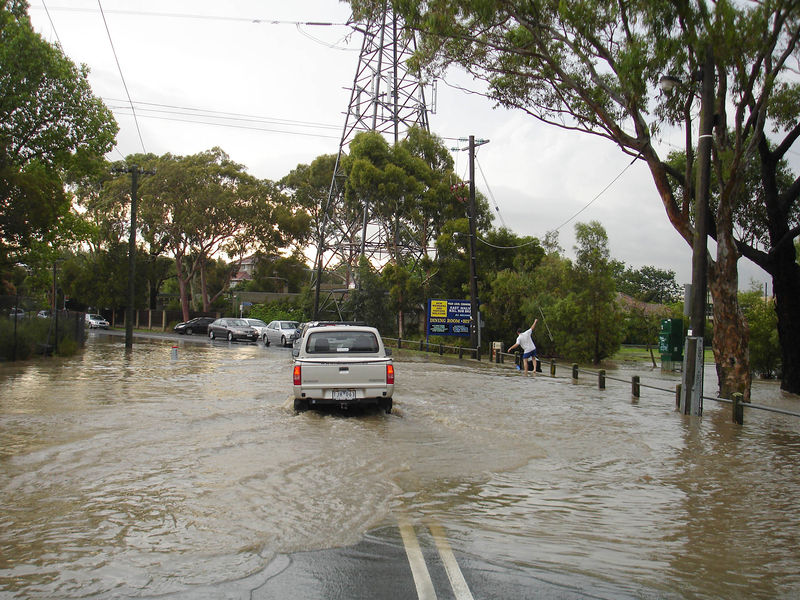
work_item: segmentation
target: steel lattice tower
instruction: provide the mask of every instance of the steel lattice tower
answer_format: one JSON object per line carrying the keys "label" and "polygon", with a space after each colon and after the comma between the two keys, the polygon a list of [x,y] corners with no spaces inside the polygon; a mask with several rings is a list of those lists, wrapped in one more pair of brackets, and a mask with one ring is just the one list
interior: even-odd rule
{"label": "steel lattice tower", "polygon": [[323,222],[315,260],[315,289],[314,318],[318,313],[320,285],[323,269],[334,263],[344,263],[348,269],[348,281],[360,256],[366,256],[372,263],[381,265],[394,252],[420,254],[425,252],[425,248],[399,247],[396,240],[391,240],[392,225],[371,212],[366,200],[357,212],[345,207],[343,201],[345,177],[342,167],[342,159],[350,142],[358,132],[373,131],[383,134],[394,145],[406,136],[410,127],[420,127],[429,132],[428,112],[425,100],[425,91],[419,75],[408,70],[407,61],[417,48],[414,34],[404,29],[390,7],[384,5],[383,9],[365,24],[354,27],[364,36],[352,88],[328,196],[323,212]]}

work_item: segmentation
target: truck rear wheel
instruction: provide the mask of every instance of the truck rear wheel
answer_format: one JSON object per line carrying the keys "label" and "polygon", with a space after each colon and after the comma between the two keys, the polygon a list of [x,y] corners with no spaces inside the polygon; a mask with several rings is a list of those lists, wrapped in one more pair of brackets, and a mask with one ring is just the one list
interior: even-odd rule
{"label": "truck rear wheel", "polygon": [[309,406],[307,399],[295,398],[294,401],[294,410],[297,412],[302,412],[307,411]]}
{"label": "truck rear wheel", "polygon": [[390,414],[393,406],[392,398],[381,398],[379,402],[379,406],[386,414]]}

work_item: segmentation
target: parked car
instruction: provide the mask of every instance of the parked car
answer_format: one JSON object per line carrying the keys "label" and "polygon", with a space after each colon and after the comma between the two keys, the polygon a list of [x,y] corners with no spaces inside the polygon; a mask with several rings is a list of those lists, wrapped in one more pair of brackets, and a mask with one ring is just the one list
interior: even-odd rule
{"label": "parked car", "polygon": [[109,322],[104,319],[101,315],[93,314],[86,314],[85,319],[86,324],[90,329],[95,328],[109,329]]}
{"label": "parked car", "polygon": [[251,318],[245,318],[249,325],[257,331],[259,339],[265,340],[266,331],[268,326],[265,322],[259,319]]}
{"label": "parked car", "polygon": [[190,335],[194,333],[201,333],[206,334],[208,331],[208,325],[215,321],[214,317],[197,317],[184,322],[178,323],[174,328],[175,333]]}
{"label": "parked car", "polygon": [[267,327],[264,339],[264,343],[268,346],[272,343],[279,343],[283,346],[291,346],[298,335],[298,329],[299,323],[295,321],[286,321],[276,320],[270,322]]}
{"label": "parked car", "polygon": [[293,351],[293,390],[295,410],[300,411],[322,406],[336,406],[344,409],[360,405],[375,405],[387,412],[391,412],[395,376],[390,350],[385,348],[378,330],[372,327],[348,325],[307,327],[302,338]]}
{"label": "parked car", "polygon": [[12,307],[10,310],[8,315],[10,319],[15,320],[13,319],[20,320],[25,317],[25,312],[23,309]]}
{"label": "parked car", "polygon": [[362,321],[311,321],[309,322],[305,322],[298,324],[294,344],[295,348],[298,347],[300,341],[303,337],[307,329],[313,327],[346,325],[357,326],[366,326],[367,324]]}
{"label": "parked car", "polygon": [[240,340],[257,341],[258,337],[257,331],[247,323],[246,319],[238,318],[221,318],[215,320],[208,325],[208,335],[211,340],[219,338],[227,339],[229,341]]}
{"label": "parked car", "polygon": [[37,314],[37,318],[50,318],[51,316],[50,310],[39,310]]}

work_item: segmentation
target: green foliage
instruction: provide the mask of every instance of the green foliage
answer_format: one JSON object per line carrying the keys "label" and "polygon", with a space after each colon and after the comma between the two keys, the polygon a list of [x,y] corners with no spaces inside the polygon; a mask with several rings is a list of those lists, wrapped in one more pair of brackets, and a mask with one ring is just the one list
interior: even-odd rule
{"label": "green foliage", "polygon": [[516,329],[529,327],[532,322],[531,312],[526,305],[534,288],[533,278],[530,274],[517,272],[510,269],[506,269],[497,273],[490,283],[488,293],[484,293],[484,300],[482,304],[482,310],[486,324],[482,335],[489,341],[512,340],[516,338]]}
{"label": "green foliage", "polygon": [[568,269],[568,280],[565,284],[566,295],[556,299],[551,308],[549,319],[559,354],[564,355],[581,362],[591,362],[595,364],[612,355],[619,349],[623,334],[621,310],[616,300],[612,265],[609,254],[606,232],[598,222],[594,221],[588,224],[576,224],[576,264]]}
{"label": "green foliage", "polygon": [[351,291],[344,307],[345,317],[355,320],[363,321],[370,325],[379,329],[383,335],[397,331],[394,322],[394,314],[387,310],[387,300],[389,292],[382,281],[379,273],[362,257],[358,270],[359,287]]}
{"label": "green foliage", "polygon": [[754,287],[749,291],[739,293],[739,301],[745,316],[750,332],[750,359],[751,369],[763,378],[771,378],[775,376],[780,367],[781,356],[777,325],[777,317],[773,299],[765,297],[760,289]]}
{"label": "green foliage", "polygon": [[654,266],[645,266],[639,269],[626,268],[620,264],[622,268],[614,270],[614,278],[617,291],[643,302],[665,304],[676,302],[682,297],[682,288],[675,280],[675,271],[659,269]]}
{"label": "green foliage", "polygon": [[260,319],[266,323],[276,320],[289,320],[303,322],[308,320],[308,315],[297,303],[286,300],[272,302],[263,304],[256,304],[252,306],[247,316],[253,318]]}
{"label": "green foliage", "polygon": [[[27,318],[17,321],[15,330],[15,321],[4,317],[0,318],[0,360],[26,360],[43,353],[45,347],[53,347],[55,343],[52,319]],[[59,328],[58,355],[67,356],[75,354],[79,347],[73,335],[74,323],[65,324],[62,320]]]}
{"label": "green foliage", "polygon": [[280,292],[285,290],[291,293],[298,293],[308,281],[308,267],[304,256],[297,254],[287,257],[282,256],[266,257],[256,262],[251,287],[252,291],[275,292]]}
{"label": "green foliage", "polygon": [[70,204],[64,190],[64,181],[81,173],[90,157],[100,156],[111,148],[118,128],[109,110],[92,94],[85,67],[77,67],[56,47],[49,44],[33,31],[27,13],[27,3],[20,0],[10,0],[0,4],[0,140],[0,284],[8,278],[3,275],[16,261],[33,262],[28,255],[38,247],[60,243],[63,238],[70,239],[69,226],[74,223],[67,218]]}
{"label": "green foliage", "polygon": [[156,174],[143,178],[140,190],[140,215],[142,236],[153,252],[169,254],[175,261],[175,268],[184,316],[188,316],[190,288],[199,274],[198,296],[204,311],[210,310],[212,303],[226,291],[230,277],[221,277],[216,259],[224,252],[229,256],[240,257],[255,250],[265,255],[276,255],[279,249],[305,240],[308,234],[309,216],[271,182],[259,180],[249,175],[243,166],[234,162],[219,147],[190,156],[129,157],[129,161],[154,170]]}
{"label": "green foliage", "polygon": [[649,313],[642,308],[634,307],[629,307],[624,314],[624,343],[651,346],[658,346],[658,337],[660,330],[660,325],[662,318],[667,318],[662,315]]}
{"label": "green foliage", "polygon": [[[102,308],[119,308],[128,306],[128,283],[129,263],[127,243],[120,242],[93,252],[79,252],[68,256],[57,268],[58,285],[66,295],[82,305],[98,310]],[[136,258],[135,291],[135,308],[139,309],[148,307],[147,280],[147,257],[141,252],[137,252]]]}
{"label": "green foliage", "polygon": [[[422,36],[412,64],[436,75],[457,64],[488,86],[488,96],[502,106],[520,110],[546,124],[608,139],[628,155],[644,159],[670,223],[688,244],[694,237],[696,150],[693,132],[697,131],[697,74],[707,58],[713,63],[705,68],[705,77],[714,79],[714,136],[711,171],[716,180],[709,218],[711,235],[716,241],[717,264],[708,272],[712,276],[718,325],[730,333],[718,348],[720,381],[729,375],[741,377],[740,372],[727,366],[747,362],[746,339],[732,339],[742,329],[735,297],[736,263],[726,259],[741,254],[771,274],[781,297],[781,331],[798,331],[800,304],[792,296],[800,281],[800,269],[793,268],[797,257],[789,243],[800,222],[800,180],[784,167],[797,136],[797,102],[800,92],[795,65],[798,46],[796,1],[788,0],[765,2],[647,2],[623,0],[618,2],[532,0],[524,2],[501,2],[494,0],[403,0],[393,3],[394,10]],[[663,125],[683,127],[687,142],[682,151],[685,168],[678,168],[659,154],[657,142]],[[800,344],[784,344],[783,389],[800,391]],[[379,0],[351,0],[355,14],[370,14],[383,6]],[[683,80],[671,94],[658,92],[658,82],[664,74]]]}

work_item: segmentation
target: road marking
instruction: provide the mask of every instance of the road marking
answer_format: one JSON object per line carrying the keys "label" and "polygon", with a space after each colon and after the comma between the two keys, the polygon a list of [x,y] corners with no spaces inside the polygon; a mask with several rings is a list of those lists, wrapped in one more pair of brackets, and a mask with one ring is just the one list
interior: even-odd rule
{"label": "road marking", "polygon": [[406,553],[412,572],[419,600],[436,600],[437,596],[421,549],[412,524],[403,516],[398,515],[398,525],[403,540]]}
{"label": "road marking", "polygon": [[446,537],[446,533],[442,527],[437,523],[433,522],[429,522],[428,527],[432,534],[452,587],[456,600],[474,600],[470,590]]}

